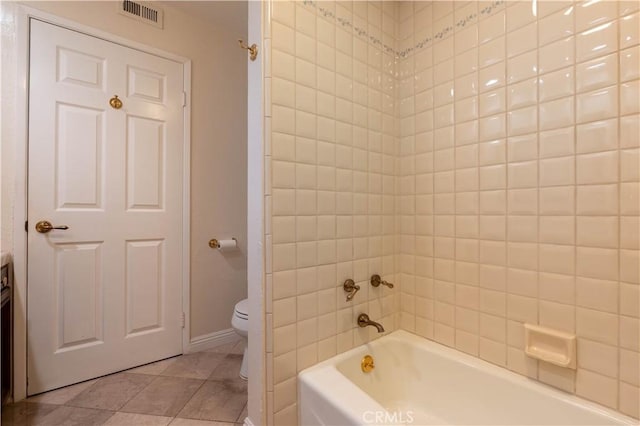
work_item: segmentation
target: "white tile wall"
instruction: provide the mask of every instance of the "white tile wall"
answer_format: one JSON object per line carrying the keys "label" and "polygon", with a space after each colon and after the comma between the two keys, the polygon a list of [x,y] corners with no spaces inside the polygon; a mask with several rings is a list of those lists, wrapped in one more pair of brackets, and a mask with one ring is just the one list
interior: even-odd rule
{"label": "white tile wall", "polygon": [[[269,2],[265,38],[266,183],[267,341],[268,424],[297,424],[296,375],[301,369],[376,337],[372,331],[354,328],[356,314],[366,312],[390,330],[400,327],[639,418],[640,218],[640,30],[638,1],[538,1],[534,10],[530,1],[451,2],[277,1]],[[579,360],[576,371],[558,368],[526,357],[523,350],[524,322],[540,324],[577,333]],[[363,287],[352,303],[346,303],[341,285],[349,277]],[[397,284],[394,290],[371,288],[367,278],[377,272]]]}
{"label": "white tile wall", "polygon": [[[395,281],[395,149],[397,145],[395,110],[395,35],[396,5],[392,3],[275,1],[270,3],[270,33],[264,34],[269,46],[265,86],[269,88],[265,106],[270,145],[266,159],[267,215],[266,261],[272,301],[267,306],[267,344],[268,424],[297,424],[297,373],[307,367],[377,337],[377,332],[356,327],[356,316],[364,311],[388,330],[395,330],[396,293],[383,288],[373,289],[368,282],[371,274],[379,274],[391,281]],[[342,284],[348,278],[354,279],[362,288],[352,302],[346,302]]]}
{"label": "white tile wall", "polygon": [[[638,134],[640,87],[638,3],[606,1],[566,2],[538,1],[535,13],[531,2],[437,2],[424,10],[449,8],[435,18],[433,13],[410,13],[417,3],[404,2],[406,20],[398,20],[407,40],[427,27],[435,37],[399,58],[398,68],[414,73],[415,82],[428,75],[427,84],[399,93],[399,103],[416,106],[401,111],[401,142],[415,149],[404,153],[406,165],[413,162],[415,172],[401,180],[400,193],[411,193],[424,210],[414,211],[410,202],[400,203],[404,223],[423,223],[427,233],[420,241],[412,226],[400,231],[402,239],[414,243],[404,245],[400,255],[402,327],[638,418],[638,362],[639,250],[638,185],[640,165]],[[563,370],[525,357],[523,350],[523,322],[538,323],[578,334],[578,370]],[[427,157],[415,150],[417,139],[429,141]],[[403,123],[415,123],[413,131],[403,130]],[[421,36],[406,45],[415,45],[426,38]],[[418,202],[420,186],[426,198]],[[418,132],[419,122],[430,123]]]}

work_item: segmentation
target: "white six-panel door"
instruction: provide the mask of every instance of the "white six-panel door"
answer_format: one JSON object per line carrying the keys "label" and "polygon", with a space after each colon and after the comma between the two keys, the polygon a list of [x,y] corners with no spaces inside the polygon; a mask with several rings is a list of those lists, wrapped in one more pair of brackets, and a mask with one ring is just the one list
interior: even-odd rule
{"label": "white six-panel door", "polygon": [[[182,278],[183,120],[183,65],[172,61],[33,19],[31,26],[29,93],[28,276],[28,394],[34,394],[182,353]],[[55,226],[66,225],[68,229],[40,233],[35,230],[36,223],[45,219]],[[120,110],[110,106],[109,101],[115,94],[123,102]]]}

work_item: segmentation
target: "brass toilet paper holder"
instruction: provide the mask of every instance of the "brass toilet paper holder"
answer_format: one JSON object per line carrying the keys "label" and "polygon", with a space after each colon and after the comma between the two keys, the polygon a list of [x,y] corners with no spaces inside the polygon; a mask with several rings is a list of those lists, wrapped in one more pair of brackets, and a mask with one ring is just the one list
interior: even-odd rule
{"label": "brass toilet paper holder", "polygon": [[[220,247],[220,245],[219,240],[214,238],[214,239],[209,240],[209,244],[208,242],[209,247],[213,248],[214,249],[219,249]],[[234,240],[237,244],[237,239],[234,237],[230,239]]]}

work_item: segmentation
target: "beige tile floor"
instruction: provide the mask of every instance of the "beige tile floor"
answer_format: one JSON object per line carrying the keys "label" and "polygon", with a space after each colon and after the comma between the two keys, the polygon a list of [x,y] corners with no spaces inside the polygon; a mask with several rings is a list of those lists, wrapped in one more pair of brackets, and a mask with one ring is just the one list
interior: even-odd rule
{"label": "beige tile floor", "polygon": [[28,426],[82,426],[99,425],[122,426],[136,425],[147,426],[231,426],[235,424],[242,424],[247,414],[247,382],[242,380],[238,376],[242,358],[243,342],[239,341],[209,350],[176,357],[38,395],[13,405],[2,407],[2,425]]}

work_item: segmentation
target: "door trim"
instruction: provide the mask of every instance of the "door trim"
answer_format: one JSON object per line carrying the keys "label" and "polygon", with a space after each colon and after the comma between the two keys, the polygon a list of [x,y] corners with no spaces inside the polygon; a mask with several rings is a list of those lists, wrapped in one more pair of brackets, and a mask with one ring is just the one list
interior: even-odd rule
{"label": "door trim", "polygon": [[266,314],[267,299],[271,297],[271,284],[266,275],[268,269],[265,256],[265,244],[270,251],[270,243],[265,234],[265,156],[267,141],[271,138],[266,134],[272,127],[264,123],[271,118],[265,118],[265,89],[269,84],[267,65],[270,60],[270,25],[272,1],[248,1],[248,41],[258,44],[260,53],[256,62],[247,60],[247,126],[247,157],[248,172],[247,177],[248,190],[247,195],[247,237],[248,241],[247,262],[247,271],[249,310],[254,320],[249,321],[248,354],[249,381],[248,388],[248,416],[244,421],[244,426],[268,424],[267,401],[268,382],[266,364],[270,360],[267,356],[267,331],[271,315]]}
{"label": "door trim", "polygon": [[184,108],[183,151],[183,208],[182,239],[183,243],[181,268],[182,282],[182,306],[185,317],[185,325],[182,332],[182,349],[184,354],[188,350],[190,343],[190,165],[191,139],[191,60],[153,47],[99,30],[19,3],[16,9],[16,38],[15,45],[17,60],[17,69],[15,81],[16,95],[16,144],[15,167],[16,176],[13,224],[14,240],[13,244],[14,274],[14,386],[13,397],[15,402],[26,398],[27,390],[27,310],[28,306],[27,295],[27,234],[25,230],[25,222],[28,216],[28,181],[28,120],[29,114],[28,101],[30,21],[35,19],[110,42],[183,64],[183,90],[187,94]]}

